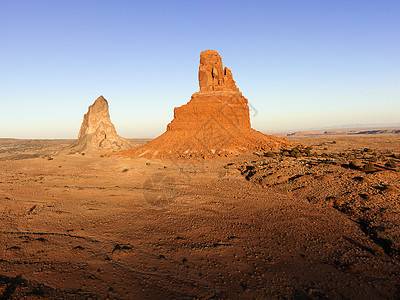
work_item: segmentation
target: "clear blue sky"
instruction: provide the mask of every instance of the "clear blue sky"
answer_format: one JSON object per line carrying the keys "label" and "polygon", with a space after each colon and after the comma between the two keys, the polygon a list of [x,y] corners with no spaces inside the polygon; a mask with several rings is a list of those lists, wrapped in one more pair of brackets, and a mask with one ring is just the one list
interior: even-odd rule
{"label": "clear blue sky", "polygon": [[173,108],[187,103],[194,92],[198,91],[197,76],[200,52],[207,49],[217,50],[222,57],[224,65],[231,69],[238,87],[258,113],[252,117],[252,128],[266,132],[315,128],[353,124],[400,124],[400,1],[323,0],[197,1],[164,1],[38,0],[0,0],[0,137],[35,138],[76,138],[87,107],[101,94],[109,101],[111,118],[121,136],[128,137],[155,137],[165,131],[166,125],[173,119]]}

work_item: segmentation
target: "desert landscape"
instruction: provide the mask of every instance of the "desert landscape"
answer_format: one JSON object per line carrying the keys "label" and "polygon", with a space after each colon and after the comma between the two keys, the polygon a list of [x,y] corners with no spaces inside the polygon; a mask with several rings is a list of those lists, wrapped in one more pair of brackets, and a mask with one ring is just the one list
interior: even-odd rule
{"label": "desert landscape", "polygon": [[[298,298],[309,299],[334,298],[366,299],[379,298],[397,299],[399,293],[400,266],[399,255],[399,152],[400,140],[398,135],[348,137],[338,136],[326,138],[308,137],[288,139],[305,146],[299,151],[265,152],[210,160],[150,160],[145,158],[133,159],[95,155],[53,155],[54,151],[71,141],[1,140],[0,182],[2,203],[0,245],[0,291],[3,298],[187,298]],[[375,157],[372,169],[362,170]],[[307,152],[307,147],[312,147],[310,157]],[[359,164],[349,166],[355,159]]]}
{"label": "desert landscape", "polygon": [[199,90],[186,105],[174,109],[174,116],[165,133],[155,139],[126,139],[119,136],[110,118],[108,101],[102,96],[98,97],[85,114],[77,140],[0,139],[0,197],[1,201],[0,228],[0,292],[2,299],[172,299],[176,298],[231,299],[398,299],[400,291],[400,131],[380,129],[369,133],[347,134],[291,134],[284,138],[267,135],[251,128],[248,102],[237,87],[230,70],[222,65],[221,57],[215,50],[205,50],[200,55]]}

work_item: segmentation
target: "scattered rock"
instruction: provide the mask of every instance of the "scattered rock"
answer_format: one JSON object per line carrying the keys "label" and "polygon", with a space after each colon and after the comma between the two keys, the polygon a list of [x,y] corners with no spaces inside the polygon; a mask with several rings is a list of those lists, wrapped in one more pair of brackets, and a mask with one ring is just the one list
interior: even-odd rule
{"label": "scattered rock", "polygon": [[83,246],[79,245],[74,247],[73,246],[73,250],[84,250],[85,248]]}
{"label": "scattered rock", "polygon": [[8,250],[21,250],[21,247],[17,246],[12,246],[8,248],[6,249]]}
{"label": "scattered rock", "polygon": [[32,206],[29,210],[28,213],[29,214],[31,213],[36,209],[37,205]]}
{"label": "scattered rock", "polygon": [[[261,185],[265,188],[273,189],[273,192],[289,193],[300,199],[306,199],[312,204],[335,208],[359,224],[362,231],[374,241],[388,255],[398,260],[400,256],[400,241],[399,234],[400,222],[398,216],[400,205],[398,196],[400,192],[400,173],[390,170],[376,171],[371,163],[371,168],[360,168],[361,163],[367,165],[369,160],[360,157],[348,164],[334,164],[329,160],[322,160],[315,164],[314,158],[302,158],[302,160],[294,160],[282,153],[279,157],[269,160],[267,165],[262,161],[255,161],[243,163],[237,163],[237,167],[245,178],[250,181]],[[340,268],[344,268],[344,264],[340,264]]]}
{"label": "scattered rock", "polygon": [[116,244],[113,250],[111,251],[113,252],[119,250],[129,250],[133,248],[132,245],[128,244]]}

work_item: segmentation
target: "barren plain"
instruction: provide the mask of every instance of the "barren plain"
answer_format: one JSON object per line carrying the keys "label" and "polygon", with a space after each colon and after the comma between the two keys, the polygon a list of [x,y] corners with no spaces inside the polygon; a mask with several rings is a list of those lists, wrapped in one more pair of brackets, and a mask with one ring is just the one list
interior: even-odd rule
{"label": "barren plain", "polygon": [[[111,298],[122,299],[163,298],[320,299],[398,299],[400,295],[400,135],[380,135],[289,137],[289,141],[298,143],[298,147],[275,152],[257,152],[230,158],[179,160],[131,159],[93,154],[57,155],[59,151],[73,140],[24,140],[0,139],[0,294],[4,299],[68,298]],[[145,140],[132,140],[135,145],[143,144]]]}

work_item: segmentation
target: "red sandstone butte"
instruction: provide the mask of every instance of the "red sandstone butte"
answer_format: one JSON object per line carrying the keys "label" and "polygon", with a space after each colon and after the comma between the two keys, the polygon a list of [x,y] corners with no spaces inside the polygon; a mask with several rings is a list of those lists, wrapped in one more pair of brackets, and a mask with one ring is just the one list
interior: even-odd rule
{"label": "red sandstone butte", "polygon": [[219,156],[232,156],[251,151],[266,151],[278,149],[290,145],[288,141],[277,137],[266,135],[251,128],[248,101],[237,88],[231,72],[227,67],[223,68],[221,57],[215,50],[207,50],[202,52],[200,56],[199,79],[200,91],[193,94],[190,101],[185,105],[175,108],[173,121],[167,125],[167,131],[157,138],[146,144],[133,149],[119,151],[117,155],[128,157],[166,158],[207,158]]}

